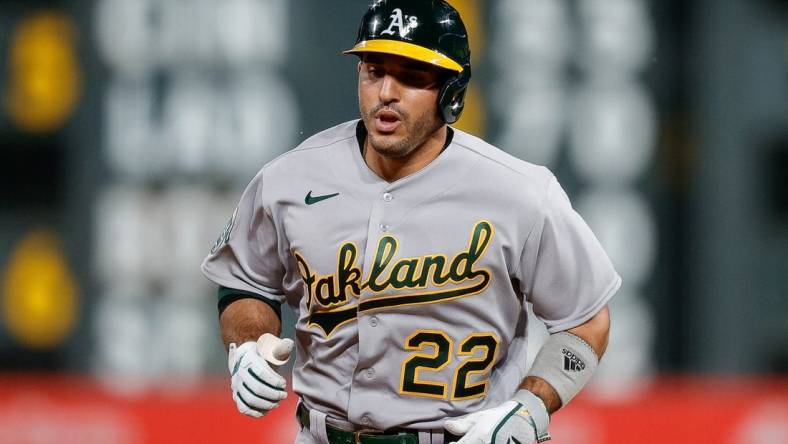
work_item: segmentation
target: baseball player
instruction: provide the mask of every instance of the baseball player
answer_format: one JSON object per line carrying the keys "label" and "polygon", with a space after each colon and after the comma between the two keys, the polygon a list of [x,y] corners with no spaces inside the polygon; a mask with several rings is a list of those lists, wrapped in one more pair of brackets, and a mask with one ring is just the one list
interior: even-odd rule
{"label": "baseball player", "polygon": [[[205,275],[219,285],[220,332],[227,347],[233,397],[241,413],[260,418],[286,397],[285,380],[277,371],[295,347],[293,390],[299,396],[297,444],[377,443],[423,444],[529,443],[547,441],[550,415],[573,398],[589,380],[606,348],[609,326],[607,304],[622,282],[591,230],[573,208],[555,177],[545,168],[516,159],[480,139],[449,126],[460,117],[471,72],[467,32],[457,11],[442,0],[377,0],[363,17],[355,46],[345,53],[358,55],[358,95],[361,118],[320,132],[264,166],[244,191],[233,217],[201,266]],[[551,334],[530,368],[526,368],[527,301]],[[297,315],[295,342],[280,338],[280,306],[287,303]]]}

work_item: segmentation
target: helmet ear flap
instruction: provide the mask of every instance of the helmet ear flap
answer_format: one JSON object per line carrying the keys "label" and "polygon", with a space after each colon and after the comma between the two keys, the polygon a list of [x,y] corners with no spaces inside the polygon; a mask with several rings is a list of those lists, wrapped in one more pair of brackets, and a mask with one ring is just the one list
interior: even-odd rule
{"label": "helmet ear flap", "polygon": [[438,104],[441,115],[447,124],[453,124],[458,120],[464,107],[464,100],[471,74],[470,65],[465,65],[463,71],[449,78],[445,83],[441,89],[438,96]]}

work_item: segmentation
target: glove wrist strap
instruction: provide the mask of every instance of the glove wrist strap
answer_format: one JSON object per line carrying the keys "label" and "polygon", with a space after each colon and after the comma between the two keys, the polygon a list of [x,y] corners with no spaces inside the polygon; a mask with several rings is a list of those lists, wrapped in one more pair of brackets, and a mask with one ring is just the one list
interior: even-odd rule
{"label": "glove wrist strap", "polygon": [[513,400],[519,403],[528,411],[530,419],[534,428],[538,444],[552,439],[547,430],[550,420],[550,418],[544,402],[537,396],[528,390],[521,389],[514,395]]}

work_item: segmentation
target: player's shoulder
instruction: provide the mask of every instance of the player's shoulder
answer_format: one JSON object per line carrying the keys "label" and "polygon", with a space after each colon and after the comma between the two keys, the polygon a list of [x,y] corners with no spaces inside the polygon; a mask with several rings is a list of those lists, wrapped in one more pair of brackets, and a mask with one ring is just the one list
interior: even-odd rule
{"label": "player's shoulder", "polygon": [[286,173],[292,171],[293,167],[316,163],[317,164],[323,161],[324,152],[332,149],[340,145],[344,147],[349,143],[355,143],[357,121],[359,120],[355,119],[332,127],[319,132],[309,137],[292,149],[278,156],[263,166],[262,171],[268,174],[277,172],[277,171]]}
{"label": "player's shoulder", "polygon": [[553,173],[546,167],[525,161],[506,152],[480,138],[455,128],[453,143],[465,150],[472,156],[478,157],[478,161],[475,165],[476,171],[488,177],[492,177],[501,182],[502,186],[510,185],[520,187],[524,186],[528,189],[539,190],[545,190],[554,178]]}
{"label": "player's shoulder", "polygon": [[359,120],[355,119],[337,125],[319,132],[305,140],[292,150],[284,155],[293,154],[318,149],[325,149],[340,143],[356,137],[356,130]]}

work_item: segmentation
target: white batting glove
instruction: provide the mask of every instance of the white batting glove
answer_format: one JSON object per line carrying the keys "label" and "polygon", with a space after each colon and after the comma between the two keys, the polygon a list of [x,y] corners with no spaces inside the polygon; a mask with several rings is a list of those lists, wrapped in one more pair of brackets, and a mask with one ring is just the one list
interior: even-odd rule
{"label": "white batting glove", "polygon": [[518,401],[510,400],[497,407],[466,415],[458,418],[447,420],[445,424],[445,429],[454,435],[463,436],[460,440],[450,444],[530,444],[536,441],[536,434],[534,422],[527,410]]}
{"label": "white batting glove", "polygon": [[285,379],[270,366],[281,366],[287,362],[294,345],[292,339],[281,339],[273,335],[266,333],[259,338],[257,342],[250,341],[238,346],[234,343],[230,343],[228,358],[228,366],[231,376],[231,385],[233,396],[239,411],[243,414],[259,419],[273,409],[279,406],[279,402],[287,396]]}

